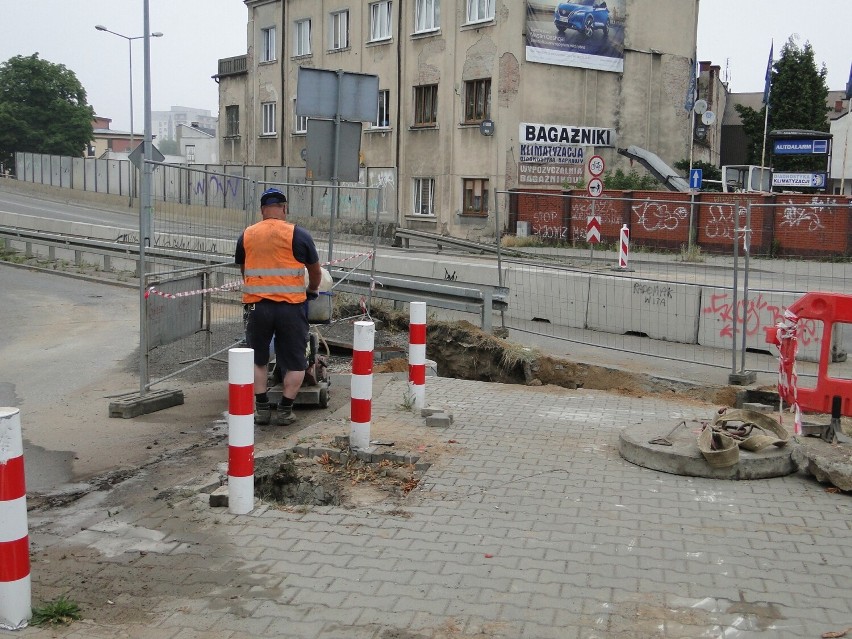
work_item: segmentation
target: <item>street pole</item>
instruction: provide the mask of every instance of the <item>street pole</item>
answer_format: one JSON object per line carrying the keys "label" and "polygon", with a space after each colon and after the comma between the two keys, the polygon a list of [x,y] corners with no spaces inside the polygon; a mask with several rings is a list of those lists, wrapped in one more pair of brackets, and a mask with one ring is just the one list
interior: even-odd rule
{"label": "street pole", "polygon": [[143,161],[139,220],[140,230],[139,262],[140,302],[140,398],[147,393],[148,377],[147,302],[145,298],[146,282],[146,270],[145,249],[151,245],[153,204],[152,191],[152,167],[150,163],[152,159],[151,93],[150,45],[149,0],[143,1],[144,48],[144,132]]}
{"label": "street pole", "polygon": [[[129,76],[130,124],[129,146],[128,155],[132,152],[135,140],[134,129],[133,88],[132,44],[133,40],[145,38],[147,43],[149,31],[146,28],[146,35],[142,36],[129,36],[113,31],[102,25],[95,25],[96,30],[113,34],[126,40],[128,44]],[[133,196],[135,181],[132,167],[129,170],[129,201],[128,206],[132,208],[133,202]],[[153,37],[162,37],[163,33],[159,32],[149,33]]]}
{"label": "street pole", "polygon": [[[133,99],[133,80],[132,57],[132,40],[135,38],[127,38],[129,58],[129,87],[130,109],[130,137],[128,154],[133,151],[134,141],[134,122]],[[135,175],[132,163],[129,162],[129,202],[128,206],[132,208],[133,202],[133,194],[135,182]]]}

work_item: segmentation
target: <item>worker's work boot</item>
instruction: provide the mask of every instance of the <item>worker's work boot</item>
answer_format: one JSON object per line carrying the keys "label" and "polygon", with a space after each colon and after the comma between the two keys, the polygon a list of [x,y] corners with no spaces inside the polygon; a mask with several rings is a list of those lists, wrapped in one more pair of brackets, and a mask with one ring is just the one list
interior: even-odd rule
{"label": "worker's work boot", "polygon": [[293,411],[292,405],[286,407],[279,404],[277,408],[276,423],[278,425],[285,426],[294,423],[297,419]]}
{"label": "worker's work boot", "polygon": [[268,425],[271,421],[271,415],[274,404],[272,403],[268,403],[256,402],[254,414],[254,425]]}

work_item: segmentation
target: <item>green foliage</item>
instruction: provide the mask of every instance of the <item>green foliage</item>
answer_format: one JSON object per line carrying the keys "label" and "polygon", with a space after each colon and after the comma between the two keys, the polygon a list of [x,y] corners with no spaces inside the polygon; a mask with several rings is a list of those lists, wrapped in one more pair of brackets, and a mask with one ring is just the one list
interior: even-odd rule
{"label": "green foliage", "polygon": [[61,597],[53,602],[48,602],[44,606],[33,608],[31,623],[34,626],[68,624],[73,621],[82,619],[79,605]]}
{"label": "green foliage", "polygon": [[63,65],[41,60],[36,53],[28,57],[15,56],[0,65],[0,162],[9,167],[13,164],[14,152],[21,151],[71,156],[80,156],[92,137],[93,129],[92,122],[94,111],[86,102],[86,92],[73,72]]}
{"label": "green foliage", "polygon": [[[818,131],[829,131],[827,99],[828,89],[826,82],[827,70],[824,65],[818,69],[815,60],[814,52],[809,42],[800,47],[796,41],[797,36],[793,35],[787,41],[782,49],[780,58],[772,65],[769,107],[768,131],[783,129],[802,129]],[[742,119],[745,133],[750,142],[747,163],[759,165],[762,153],[765,116],[765,107],[759,111],[737,104],[736,109]],[[784,171],[825,170],[825,159],[818,156],[790,155],[788,156],[772,156],[771,163],[774,169]],[[767,164],[771,151],[767,147]]]}
{"label": "green foliage", "polygon": [[602,177],[603,184],[606,189],[635,190],[661,190],[661,184],[654,177],[649,174],[640,174],[634,169],[627,173],[619,168],[615,172],[607,171]]}
{"label": "green foliage", "polygon": [[[701,191],[722,191],[722,184],[711,183],[712,181],[721,182],[722,176],[721,169],[714,165],[704,161],[693,161],[692,166],[693,169],[701,169],[703,182]],[[678,161],[674,164],[674,168],[682,172],[687,180],[690,168],[689,159],[683,159]]]}
{"label": "green foliage", "polygon": [[165,155],[180,155],[180,148],[177,141],[168,139],[163,139],[156,143],[157,148]]}
{"label": "green foliage", "polygon": [[585,180],[581,178],[578,182],[574,183],[568,182],[567,180],[562,183],[563,190],[570,190],[574,189],[578,190],[585,189],[587,185]]}

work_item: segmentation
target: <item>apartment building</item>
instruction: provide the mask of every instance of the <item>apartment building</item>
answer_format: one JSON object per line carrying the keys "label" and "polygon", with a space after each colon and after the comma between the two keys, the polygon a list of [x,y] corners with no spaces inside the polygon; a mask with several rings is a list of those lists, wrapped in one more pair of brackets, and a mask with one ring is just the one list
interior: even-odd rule
{"label": "apartment building", "polygon": [[[575,0],[571,6],[548,0],[517,2],[503,0],[244,0],[248,10],[246,55],[219,60],[220,162],[304,168],[307,120],[295,114],[299,67],[372,74],[380,78],[375,120],[363,123],[360,160],[364,182],[379,172],[392,182],[392,199],[384,204],[401,226],[468,236],[492,224],[495,206],[505,207],[507,191],[522,189],[552,189],[589,180],[588,161],[595,154],[603,159],[607,170],[631,167],[617,149],[634,145],[656,153],[669,164],[688,157],[693,125],[701,123],[685,107],[696,44],[698,0]],[[714,136],[704,136],[693,147],[711,159]]]}

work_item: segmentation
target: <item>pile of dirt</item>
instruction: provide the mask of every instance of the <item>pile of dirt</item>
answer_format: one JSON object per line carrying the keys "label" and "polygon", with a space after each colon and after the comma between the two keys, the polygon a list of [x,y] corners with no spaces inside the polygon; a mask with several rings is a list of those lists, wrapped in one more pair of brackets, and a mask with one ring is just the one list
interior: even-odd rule
{"label": "pile of dirt", "polygon": [[332,449],[314,457],[303,457],[290,452],[266,460],[259,464],[255,472],[255,495],[262,500],[283,507],[326,505],[353,507],[381,503],[400,503],[420,482],[423,467],[414,464],[386,459],[375,462],[365,461],[357,457],[354,451],[345,448],[341,450]]}
{"label": "pile of dirt", "polygon": [[[705,387],[671,381],[640,373],[576,362],[547,355],[534,348],[522,346],[484,331],[467,321],[444,322],[430,318],[427,327],[427,358],[436,362],[439,376],[469,380],[533,386],[551,385],[571,389],[583,388],[639,396],[650,394],[676,394],[683,399],[735,407],[739,389],[733,386]],[[376,351],[402,351],[406,355],[381,361],[374,366],[374,372],[404,372],[408,370],[407,349],[408,315],[383,304],[375,304],[371,309],[370,319],[376,322]],[[338,308],[342,314],[359,312],[357,306]],[[333,329],[346,337],[352,335],[351,329]]]}

